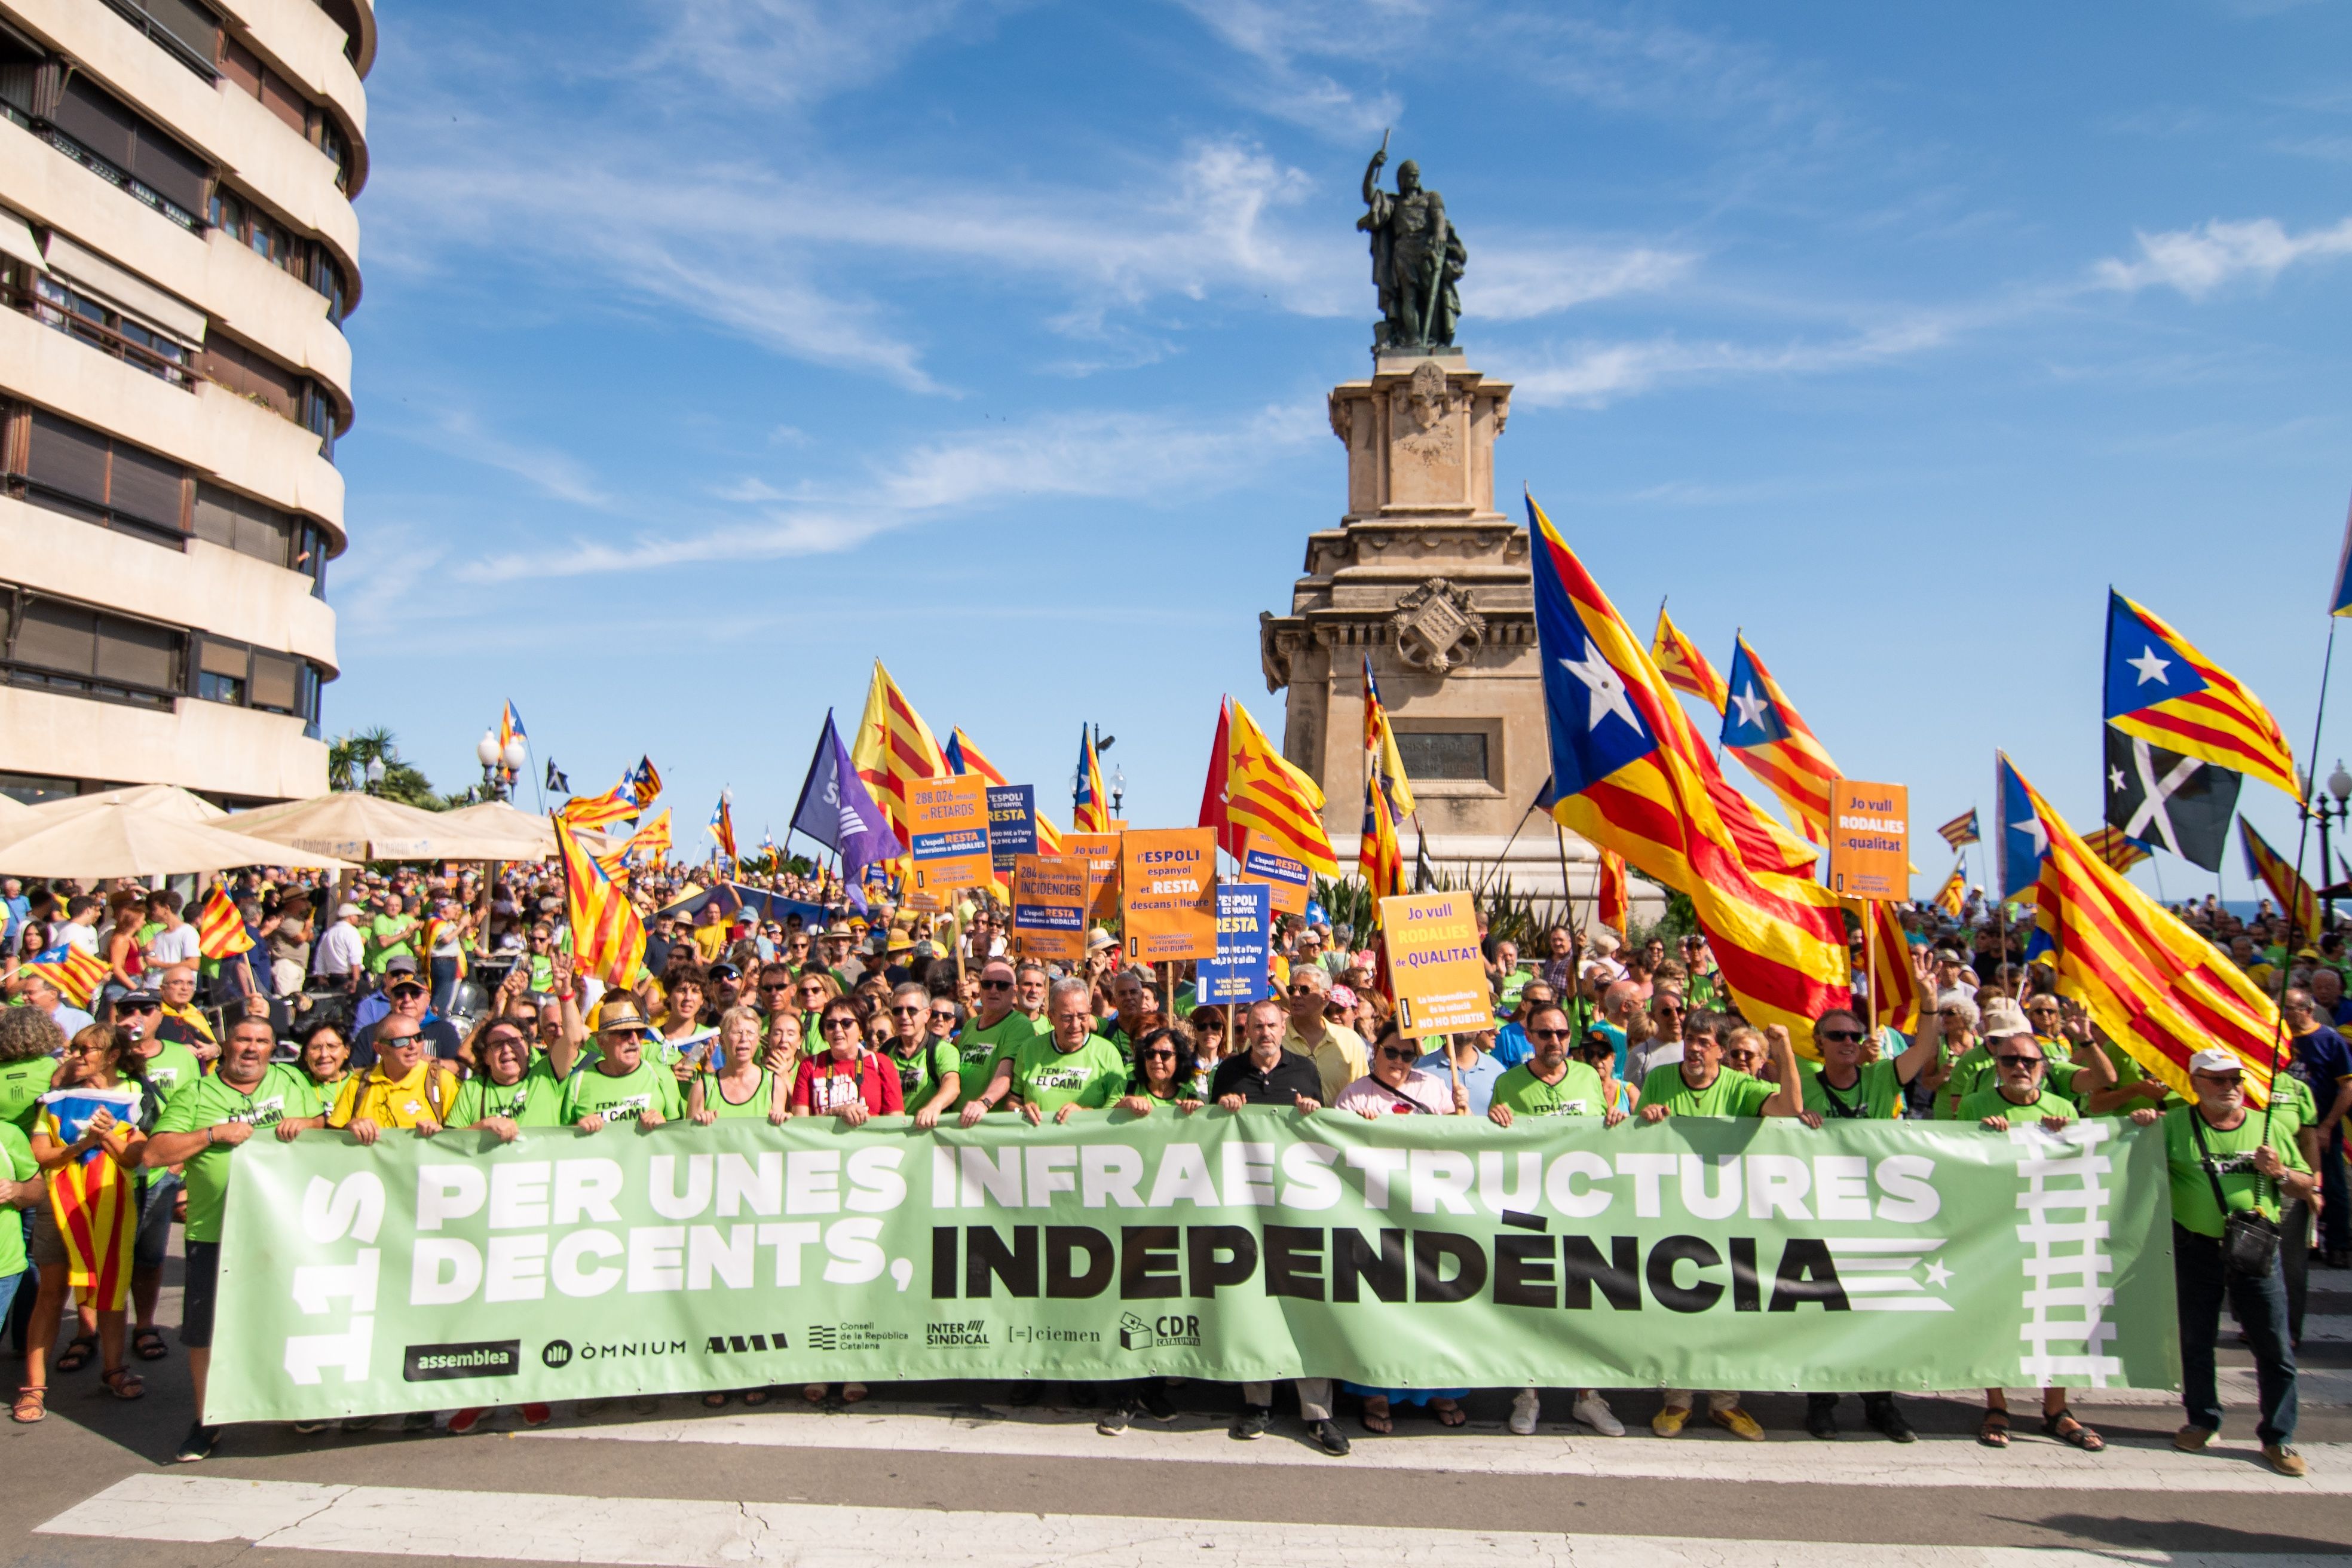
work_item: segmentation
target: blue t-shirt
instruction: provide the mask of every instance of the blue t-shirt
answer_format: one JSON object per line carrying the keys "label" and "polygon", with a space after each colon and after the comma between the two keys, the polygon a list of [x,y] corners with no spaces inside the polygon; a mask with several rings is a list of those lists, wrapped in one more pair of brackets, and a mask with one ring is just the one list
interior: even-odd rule
{"label": "blue t-shirt", "polygon": [[2324,1025],[2293,1041],[2293,1057],[2287,1069],[2309,1088],[2318,1114],[2324,1117],[2333,1105],[2344,1079],[2352,1077],[2352,1047],[2336,1029]]}
{"label": "blue t-shirt", "polygon": [[[1494,1052],[1481,1053],[1475,1066],[1461,1069],[1461,1079],[1468,1099],[1472,1115],[1484,1116],[1488,1111],[1494,1089],[1509,1068]],[[1430,1074],[1444,1083],[1450,1095],[1452,1078],[1449,1052],[1442,1048],[1421,1058],[1415,1065],[1418,1070]]]}
{"label": "blue t-shirt", "polygon": [[1506,1070],[1530,1058],[1533,1053],[1523,1025],[1516,1020],[1504,1026],[1498,1032],[1491,1055]]}

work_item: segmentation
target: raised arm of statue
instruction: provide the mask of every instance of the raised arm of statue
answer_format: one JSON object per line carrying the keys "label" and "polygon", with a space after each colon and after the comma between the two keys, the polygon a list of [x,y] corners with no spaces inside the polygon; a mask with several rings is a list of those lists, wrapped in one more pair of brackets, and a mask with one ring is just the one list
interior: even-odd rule
{"label": "raised arm of statue", "polygon": [[1381,196],[1377,182],[1380,171],[1385,166],[1389,134],[1384,132],[1382,143],[1369,162],[1362,182],[1362,200],[1368,207],[1379,207]]}

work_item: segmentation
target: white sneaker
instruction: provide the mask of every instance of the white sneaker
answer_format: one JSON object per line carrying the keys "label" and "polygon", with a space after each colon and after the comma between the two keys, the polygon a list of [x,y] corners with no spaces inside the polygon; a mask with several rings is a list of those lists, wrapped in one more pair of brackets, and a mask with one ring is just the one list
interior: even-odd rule
{"label": "white sneaker", "polygon": [[1625,1429],[1622,1422],[1614,1416],[1605,1400],[1596,1392],[1587,1394],[1577,1400],[1571,1407],[1571,1415],[1574,1419],[1592,1427],[1602,1435],[1613,1437],[1624,1436]]}
{"label": "white sneaker", "polygon": [[1510,1431],[1517,1435],[1531,1435],[1536,1432],[1540,1410],[1538,1396],[1534,1388],[1523,1388],[1515,1396],[1507,1424]]}

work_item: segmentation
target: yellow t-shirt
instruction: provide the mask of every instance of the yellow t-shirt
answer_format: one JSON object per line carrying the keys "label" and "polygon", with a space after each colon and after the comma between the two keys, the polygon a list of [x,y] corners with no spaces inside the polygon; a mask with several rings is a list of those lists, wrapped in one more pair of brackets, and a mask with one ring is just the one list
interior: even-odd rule
{"label": "yellow t-shirt", "polygon": [[413,1128],[426,1119],[444,1126],[457,1100],[458,1085],[454,1071],[429,1058],[399,1080],[386,1077],[382,1063],[345,1079],[326,1118],[329,1126],[341,1129],[356,1119],[366,1119],[384,1127]]}
{"label": "yellow t-shirt", "polygon": [[708,965],[717,961],[726,945],[729,927],[723,923],[694,927],[690,934],[703,964]]}

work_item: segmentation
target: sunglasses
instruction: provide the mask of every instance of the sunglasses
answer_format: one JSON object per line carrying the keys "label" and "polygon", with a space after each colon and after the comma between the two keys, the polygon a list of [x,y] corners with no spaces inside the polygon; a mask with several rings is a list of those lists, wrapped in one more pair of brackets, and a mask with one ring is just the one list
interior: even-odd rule
{"label": "sunglasses", "polygon": [[931,1010],[922,1006],[903,1006],[891,1009],[895,1016],[922,1016]]}
{"label": "sunglasses", "polygon": [[1825,1043],[1851,1043],[1860,1041],[1863,1037],[1862,1032],[1857,1030],[1825,1030],[1818,1032],[1817,1038]]}
{"label": "sunglasses", "polygon": [[856,1027],[857,1023],[856,1019],[845,1017],[831,1017],[824,1020],[820,1026],[821,1030],[826,1032]]}
{"label": "sunglasses", "polygon": [[953,1024],[957,1016],[952,1011],[941,1009],[933,1009],[929,1016],[934,1022],[942,1022]]}
{"label": "sunglasses", "polygon": [[1008,991],[1013,989],[1015,982],[1008,980],[992,980],[984,979],[979,982],[979,988],[984,991]]}
{"label": "sunglasses", "polygon": [[1174,1050],[1163,1047],[1145,1049],[1139,1053],[1139,1060],[1176,1060],[1178,1054]]}
{"label": "sunglasses", "polygon": [[1310,984],[1295,984],[1288,987],[1288,994],[1295,996],[1312,994],[1320,994],[1317,988]]}
{"label": "sunglasses", "polygon": [[1539,1040],[1557,1040],[1570,1038],[1572,1031],[1566,1029],[1538,1029],[1530,1028],[1524,1031],[1528,1038]]}
{"label": "sunglasses", "polygon": [[1380,1054],[1383,1059],[1402,1062],[1412,1062],[1419,1059],[1419,1053],[1409,1049],[1383,1048]]}
{"label": "sunglasses", "polygon": [[123,1013],[136,1015],[160,1012],[160,1003],[154,1002],[122,1004],[118,1010]]}
{"label": "sunglasses", "polygon": [[1995,1061],[2001,1066],[2011,1068],[2039,1068],[2044,1066],[2045,1058],[2040,1056],[2028,1056],[2014,1054],[2007,1054],[1995,1057]]}

